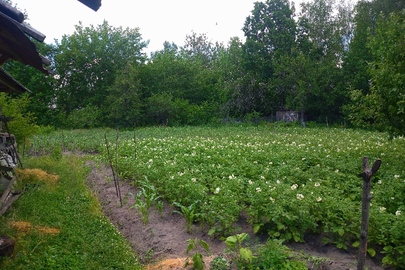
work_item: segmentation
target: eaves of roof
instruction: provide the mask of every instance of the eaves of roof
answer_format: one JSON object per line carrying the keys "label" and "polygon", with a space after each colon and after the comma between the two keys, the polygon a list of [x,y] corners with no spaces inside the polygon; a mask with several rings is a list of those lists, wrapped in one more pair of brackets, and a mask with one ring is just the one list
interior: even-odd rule
{"label": "eaves of roof", "polygon": [[2,68],[0,68],[0,92],[13,93],[18,93],[18,94],[26,92],[30,92],[29,90],[16,80]]}
{"label": "eaves of roof", "polygon": [[77,0],[79,1],[88,7],[94,10],[95,11],[96,11],[100,8],[101,4],[101,0]]}
{"label": "eaves of roof", "polygon": [[[4,1],[0,0],[0,66],[9,60],[14,60],[33,67],[38,70],[48,75],[51,72],[43,66],[50,66],[50,61],[41,55],[37,50],[35,44],[31,41],[30,37],[42,42],[43,42],[46,36],[24,22],[24,14]],[[28,89],[23,86],[2,69],[0,71],[0,92],[17,93],[26,92]],[[94,10],[97,11],[101,5],[101,0],[77,0]]]}

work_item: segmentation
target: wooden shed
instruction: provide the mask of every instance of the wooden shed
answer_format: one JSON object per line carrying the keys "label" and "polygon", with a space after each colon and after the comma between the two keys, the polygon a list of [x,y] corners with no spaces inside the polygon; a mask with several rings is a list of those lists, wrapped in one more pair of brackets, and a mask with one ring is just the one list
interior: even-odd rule
{"label": "wooden shed", "polygon": [[297,111],[293,111],[289,110],[290,111],[285,110],[287,111],[277,111],[276,114],[276,121],[293,122],[302,120],[301,119],[301,113]]}

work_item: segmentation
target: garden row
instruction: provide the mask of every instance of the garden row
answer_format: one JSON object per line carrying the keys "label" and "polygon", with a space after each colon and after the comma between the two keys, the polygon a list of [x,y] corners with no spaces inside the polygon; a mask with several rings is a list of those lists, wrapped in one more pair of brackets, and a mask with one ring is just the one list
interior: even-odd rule
{"label": "garden row", "polygon": [[[371,162],[378,158],[382,159],[381,168],[373,179],[369,239],[369,254],[373,256],[380,251],[384,256],[383,263],[391,265],[405,265],[405,207],[404,203],[405,193],[405,138],[388,139],[387,134],[334,128],[305,128],[268,125],[255,127],[251,126],[162,128],[150,128],[123,132],[95,130],[58,133],[53,135],[63,147],[69,145],[75,149],[100,152],[99,158],[105,161],[112,160],[121,177],[135,182],[143,191],[142,200],[156,200],[156,205],[161,205],[160,198],[176,204],[190,222],[200,222],[211,226],[210,234],[221,236],[232,235],[235,231],[234,224],[242,215],[246,216],[256,232],[287,241],[303,242],[307,233],[322,234],[326,242],[336,244],[340,249],[358,245],[360,230],[362,171],[362,158],[367,155]],[[43,149],[50,141],[38,136],[33,142],[33,148]],[[191,221],[187,211],[192,212]],[[111,154],[108,158],[107,148]]]}

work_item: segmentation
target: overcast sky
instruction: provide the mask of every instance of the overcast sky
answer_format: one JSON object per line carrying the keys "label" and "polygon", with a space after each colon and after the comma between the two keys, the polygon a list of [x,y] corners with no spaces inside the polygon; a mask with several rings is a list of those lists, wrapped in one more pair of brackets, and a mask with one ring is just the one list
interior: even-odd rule
{"label": "overcast sky", "polygon": [[[27,10],[29,21],[32,27],[46,35],[45,43],[53,43],[55,39],[61,40],[63,34],[71,35],[80,20],[84,26],[92,25],[97,26],[105,20],[114,27],[122,26],[124,28],[139,28],[143,40],[149,40],[147,52],[151,52],[162,49],[164,41],[172,42],[183,47],[185,37],[193,31],[198,34],[207,34],[208,38],[214,42],[218,41],[227,44],[231,37],[238,36],[244,41],[243,28],[246,17],[250,15],[257,0],[145,0],[102,0],[102,5],[97,13],[76,0],[11,0],[20,10]],[[295,0],[296,6],[304,0]]]}

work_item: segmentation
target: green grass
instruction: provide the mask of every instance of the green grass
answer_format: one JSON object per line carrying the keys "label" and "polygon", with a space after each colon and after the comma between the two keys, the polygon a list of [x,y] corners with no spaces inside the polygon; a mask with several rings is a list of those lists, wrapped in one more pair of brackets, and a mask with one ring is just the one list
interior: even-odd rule
{"label": "green grass", "polygon": [[[99,204],[85,184],[87,171],[81,158],[70,156],[62,157],[56,158],[45,157],[33,158],[23,160],[25,167],[30,168],[38,168],[59,177],[55,184],[32,176],[24,185],[20,182],[20,186],[24,186],[24,194],[14,203],[12,208],[0,220],[0,234],[13,237],[17,242],[14,254],[11,258],[4,258],[0,260],[0,269],[142,269],[129,244],[117,230],[102,213]],[[32,225],[31,230],[25,232],[10,225],[16,221],[28,222]],[[59,229],[61,233],[53,234],[45,233],[38,230],[39,226]]]}

